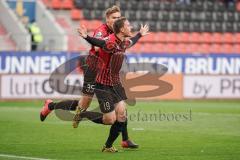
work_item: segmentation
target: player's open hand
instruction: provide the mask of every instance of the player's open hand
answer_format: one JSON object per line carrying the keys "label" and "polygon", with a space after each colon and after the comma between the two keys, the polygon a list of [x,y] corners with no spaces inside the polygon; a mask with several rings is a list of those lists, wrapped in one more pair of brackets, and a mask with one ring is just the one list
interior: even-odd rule
{"label": "player's open hand", "polygon": [[77,30],[79,34],[79,36],[83,37],[84,38],[88,37],[87,36],[87,28],[83,25],[81,26],[77,29]]}
{"label": "player's open hand", "polygon": [[140,32],[142,36],[148,35],[149,33],[149,25],[147,24],[144,25],[144,27],[142,23],[141,26],[139,33]]}

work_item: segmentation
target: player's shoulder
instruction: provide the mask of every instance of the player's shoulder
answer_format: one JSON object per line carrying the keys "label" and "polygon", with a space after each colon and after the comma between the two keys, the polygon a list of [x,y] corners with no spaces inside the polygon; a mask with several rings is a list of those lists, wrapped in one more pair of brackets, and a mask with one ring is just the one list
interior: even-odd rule
{"label": "player's shoulder", "polygon": [[100,26],[96,29],[95,29],[94,33],[94,37],[97,38],[102,38],[104,36],[104,32],[103,27],[104,24],[103,24]]}
{"label": "player's shoulder", "polygon": [[97,31],[101,31],[105,30],[105,24],[104,23],[102,24],[97,28],[96,27],[95,32]]}
{"label": "player's shoulder", "polygon": [[115,35],[114,34],[110,34],[110,35],[104,38],[103,38],[106,42],[106,43],[103,49],[105,53],[106,52],[109,52],[107,53],[113,52],[116,47]]}
{"label": "player's shoulder", "polygon": [[114,33],[111,34],[103,39],[114,42],[116,39],[116,37]]}
{"label": "player's shoulder", "polygon": [[103,24],[97,28],[94,32],[94,35],[98,37],[104,37],[108,36],[110,31],[109,30],[108,26],[105,24]]}

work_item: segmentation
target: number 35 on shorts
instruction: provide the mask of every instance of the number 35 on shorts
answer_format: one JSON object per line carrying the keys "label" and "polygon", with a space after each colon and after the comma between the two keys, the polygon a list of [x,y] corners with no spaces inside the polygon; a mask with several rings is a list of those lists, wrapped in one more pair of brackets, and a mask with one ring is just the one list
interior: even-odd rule
{"label": "number 35 on shorts", "polygon": [[90,93],[93,93],[95,88],[95,84],[87,84],[87,87],[86,91]]}

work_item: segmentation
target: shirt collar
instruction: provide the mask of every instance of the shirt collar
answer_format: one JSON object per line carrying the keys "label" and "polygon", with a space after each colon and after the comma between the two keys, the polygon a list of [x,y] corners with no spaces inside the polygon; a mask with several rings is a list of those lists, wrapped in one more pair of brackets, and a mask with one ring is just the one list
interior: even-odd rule
{"label": "shirt collar", "polygon": [[122,42],[121,39],[118,38],[116,34],[114,34],[115,38],[115,41],[120,44]]}
{"label": "shirt collar", "polygon": [[109,26],[105,23],[106,28],[107,28],[107,32],[109,33],[113,33],[113,31],[109,28],[111,27],[108,27]]}

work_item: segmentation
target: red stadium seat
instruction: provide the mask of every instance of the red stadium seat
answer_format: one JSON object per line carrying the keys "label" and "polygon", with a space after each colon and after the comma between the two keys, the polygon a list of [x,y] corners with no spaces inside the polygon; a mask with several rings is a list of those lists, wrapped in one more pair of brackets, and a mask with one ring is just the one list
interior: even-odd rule
{"label": "red stadium seat", "polygon": [[143,37],[138,41],[141,42],[145,43],[148,42],[154,42],[155,40],[154,41],[155,35],[156,34],[152,32],[148,35]]}
{"label": "red stadium seat", "polygon": [[141,44],[143,43],[136,43],[135,45],[127,50],[129,52],[138,53],[142,52],[143,45]]}
{"label": "red stadium seat", "polygon": [[171,33],[168,33],[167,37],[167,41],[170,43],[175,43],[179,42],[179,33],[173,32],[169,32]]}
{"label": "red stadium seat", "polygon": [[203,53],[206,54],[210,53],[210,49],[211,45],[207,43],[202,43],[204,44],[200,44],[199,49],[199,53]]}
{"label": "red stadium seat", "polygon": [[152,43],[150,44],[152,53],[161,53],[161,49],[163,48],[163,44],[161,43]]}
{"label": "red stadium seat", "polygon": [[231,33],[223,33],[222,38],[222,42],[225,43],[234,43],[234,35]]}
{"label": "red stadium seat", "polygon": [[157,33],[151,32],[150,33],[150,34],[146,36],[145,37],[148,42],[155,42],[155,34]]}
{"label": "red stadium seat", "polygon": [[56,9],[61,9],[61,0],[51,0],[51,8]]}
{"label": "red stadium seat", "polygon": [[240,54],[240,44],[236,44],[232,47],[235,47],[233,49],[233,53]]}
{"label": "red stadium seat", "polygon": [[205,32],[201,34],[200,37],[200,41],[203,43],[211,43],[212,41],[212,35],[209,33]]}
{"label": "red stadium seat", "polygon": [[194,32],[190,34],[190,39],[192,43],[200,43],[201,41],[201,37],[200,33],[196,32]]}
{"label": "red stadium seat", "polygon": [[183,54],[187,53],[187,45],[184,43],[181,43],[177,44],[176,48],[178,49],[176,49],[177,53],[182,53]]}
{"label": "red stadium seat", "polygon": [[186,32],[182,32],[180,35],[179,40],[179,42],[186,43],[187,43],[191,42],[190,38],[190,34]]}
{"label": "red stadium seat", "polygon": [[151,43],[144,43],[143,45],[142,52],[148,53],[155,52],[153,51],[157,49],[153,47]]}
{"label": "red stadium seat", "polygon": [[166,44],[160,43],[155,43],[153,46],[153,47],[157,54],[158,53],[165,53],[166,52],[165,47],[166,49]]}
{"label": "red stadium seat", "polygon": [[96,29],[97,26],[95,26],[91,25],[95,22],[93,22],[94,20],[90,21],[86,21],[86,26],[89,31],[93,31],[92,30]]}
{"label": "red stadium seat", "polygon": [[160,51],[160,47],[159,49],[160,45],[159,47],[158,43],[143,43],[141,48],[140,49],[141,52],[148,53],[159,53]]}
{"label": "red stadium seat", "polygon": [[71,12],[71,19],[74,20],[78,20],[83,19],[82,11],[78,9],[72,9]]}
{"label": "red stadium seat", "polygon": [[176,53],[177,52],[177,48],[176,44],[172,43],[168,43],[168,45],[167,43],[165,47],[167,47],[165,49],[167,53]]}
{"label": "red stadium seat", "polygon": [[210,53],[221,53],[221,45],[219,44],[214,44],[212,45],[211,45],[210,49]]}
{"label": "red stadium seat", "polygon": [[234,51],[234,46],[229,44],[223,44],[221,47],[221,53],[233,53]]}
{"label": "red stadium seat", "polygon": [[234,42],[236,43],[240,43],[240,33],[236,33],[234,36]]}
{"label": "red stadium seat", "polygon": [[159,37],[163,35],[158,34],[161,32],[155,32],[153,33],[152,34],[153,42],[157,43],[160,42],[159,40],[163,37]]}
{"label": "red stadium seat", "polygon": [[73,4],[73,0],[63,0],[62,3],[62,8],[65,9],[72,9],[74,5]]}
{"label": "red stadium seat", "polygon": [[94,20],[90,21],[91,23],[90,22],[91,27],[89,27],[93,29],[91,30],[93,30],[97,29],[101,24],[102,26],[102,21],[98,20]]}
{"label": "red stadium seat", "polygon": [[189,44],[186,49],[187,53],[198,53],[199,51],[199,45],[194,43],[190,44]]}
{"label": "red stadium seat", "polygon": [[97,27],[98,27],[103,23],[101,21],[97,20],[90,20],[92,21],[84,20],[80,20],[80,25],[82,25],[86,26],[86,28],[90,31],[97,29]]}
{"label": "red stadium seat", "polygon": [[212,43],[222,43],[222,34],[218,33],[213,33],[212,36]]}
{"label": "red stadium seat", "polygon": [[157,33],[156,33],[155,37],[155,41],[158,42],[165,42],[166,44],[167,40],[168,37],[166,36],[169,35],[165,32],[159,32]]}

